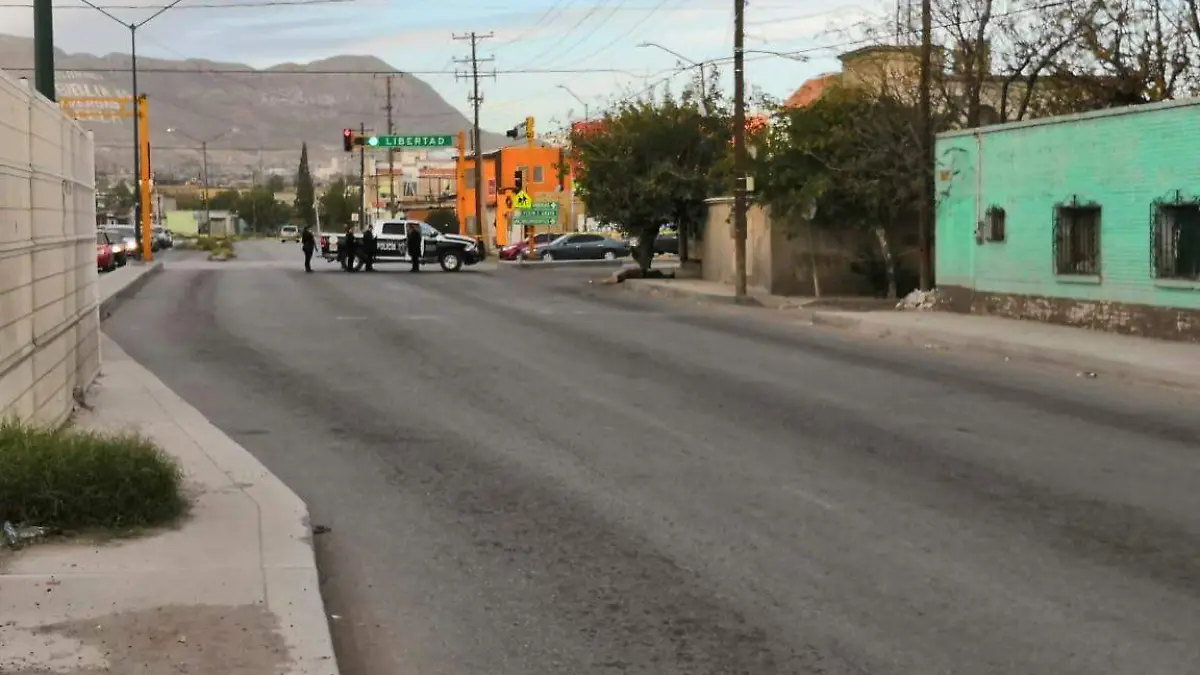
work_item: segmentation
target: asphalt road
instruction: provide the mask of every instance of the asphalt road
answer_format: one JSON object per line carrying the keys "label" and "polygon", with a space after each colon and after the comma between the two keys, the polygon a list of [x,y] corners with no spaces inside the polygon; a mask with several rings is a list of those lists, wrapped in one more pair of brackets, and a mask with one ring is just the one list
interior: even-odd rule
{"label": "asphalt road", "polygon": [[321,262],[316,274],[302,274],[295,245],[243,244],[236,264],[176,260],[104,326],[119,344],[262,460],[310,504],[315,522],[333,529],[318,537],[326,598],[343,673],[482,675],[810,673],[892,675],[1183,675],[1200,672],[1200,426],[1196,402],[1153,390],[848,338],[764,313],[672,304],[585,282],[591,272],[470,270],[460,274],[391,272],[346,275]]}

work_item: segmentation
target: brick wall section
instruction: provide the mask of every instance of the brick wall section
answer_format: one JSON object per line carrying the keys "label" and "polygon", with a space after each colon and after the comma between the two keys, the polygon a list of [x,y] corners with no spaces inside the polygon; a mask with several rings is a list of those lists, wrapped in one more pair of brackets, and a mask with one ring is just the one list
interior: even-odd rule
{"label": "brick wall section", "polygon": [[0,71],[0,417],[55,423],[65,420],[73,408],[73,391],[86,388],[99,371],[99,326],[95,253],[94,148],[90,133],[16,79]]}
{"label": "brick wall section", "polygon": [[[1176,339],[1200,340],[1200,280],[1158,280],[1150,265],[1154,200],[1200,201],[1200,101],[1192,100],[1118,109],[942,134],[937,142],[937,284],[956,297],[954,304],[963,309]],[[1057,275],[1054,263],[1054,214],[1056,205],[1076,199],[1101,206],[1100,273],[1089,277]],[[981,241],[976,236],[989,206],[1006,210],[1004,242]]]}

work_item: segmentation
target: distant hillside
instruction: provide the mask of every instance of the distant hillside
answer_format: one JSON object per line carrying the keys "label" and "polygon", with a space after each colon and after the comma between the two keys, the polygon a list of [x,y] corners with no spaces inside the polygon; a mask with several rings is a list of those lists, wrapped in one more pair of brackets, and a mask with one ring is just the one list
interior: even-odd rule
{"label": "distant hillside", "polygon": [[[265,166],[295,166],[301,142],[308,142],[313,164],[327,164],[330,158],[341,157],[341,129],[363,123],[379,132],[386,131],[384,80],[369,74],[342,75],[342,71],[401,72],[376,57],[338,56],[304,65],[283,64],[261,71],[272,74],[229,74],[225,70],[253,70],[242,64],[195,60],[179,61],[139,58],[139,89],[148,95],[152,138],[159,149],[155,164],[161,167],[182,160],[194,165],[198,151],[174,152],[165,148],[199,145],[185,137],[166,133],[174,127],[197,139],[206,140],[236,126],[239,131],[210,144],[210,164],[231,169],[258,161],[257,147],[263,147]],[[466,117],[417,77],[408,75],[392,80],[397,133],[455,134],[470,125]],[[131,88],[129,55],[67,54],[59,50],[56,62],[58,96],[129,96]],[[115,164],[128,170],[132,164],[132,129],[130,121],[87,121],[95,132],[101,166]],[[33,45],[30,39],[0,34],[0,66],[13,75],[32,78]],[[503,136],[484,131],[483,147],[490,148],[501,143]]]}

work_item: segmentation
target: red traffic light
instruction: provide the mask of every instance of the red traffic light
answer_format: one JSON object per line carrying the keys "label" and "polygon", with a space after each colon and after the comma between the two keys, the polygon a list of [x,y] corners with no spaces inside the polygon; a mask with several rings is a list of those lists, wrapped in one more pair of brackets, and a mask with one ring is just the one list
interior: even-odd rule
{"label": "red traffic light", "polygon": [[344,151],[349,152],[353,151],[353,130],[349,128],[345,128],[343,131],[344,147]]}

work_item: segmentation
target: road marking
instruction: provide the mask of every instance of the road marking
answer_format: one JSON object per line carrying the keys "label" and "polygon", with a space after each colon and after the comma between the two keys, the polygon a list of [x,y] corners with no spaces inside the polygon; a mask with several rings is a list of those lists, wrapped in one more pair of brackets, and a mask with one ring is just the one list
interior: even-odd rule
{"label": "road marking", "polygon": [[342,321],[352,321],[365,320],[369,317],[363,316],[338,316],[335,320]]}
{"label": "road marking", "polygon": [[808,491],[793,485],[783,487],[785,490],[795,496],[828,510],[837,510],[836,506],[820,498]]}

